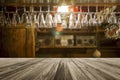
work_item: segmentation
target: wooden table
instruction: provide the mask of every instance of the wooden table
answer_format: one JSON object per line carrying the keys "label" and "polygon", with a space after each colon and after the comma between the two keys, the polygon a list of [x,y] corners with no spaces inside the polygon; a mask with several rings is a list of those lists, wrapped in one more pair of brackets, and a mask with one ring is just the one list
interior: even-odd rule
{"label": "wooden table", "polygon": [[25,58],[27,59],[21,58],[4,58],[0,59],[0,80],[120,80],[120,59],[118,58],[83,58]]}

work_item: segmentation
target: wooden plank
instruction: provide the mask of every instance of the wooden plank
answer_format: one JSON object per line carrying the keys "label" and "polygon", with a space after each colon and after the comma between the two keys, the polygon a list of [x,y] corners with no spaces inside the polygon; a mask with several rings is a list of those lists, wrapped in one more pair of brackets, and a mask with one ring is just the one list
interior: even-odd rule
{"label": "wooden plank", "polygon": [[[59,4],[47,3],[3,3],[5,4],[0,4],[0,5],[9,6],[21,6],[21,7],[25,5],[26,6],[49,6],[47,5],[54,6],[59,6]],[[82,6],[89,6],[87,5],[92,6],[97,6],[95,5],[100,6],[116,6],[120,5],[120,3],[77,3],[73,5]]]}
{"label": "wooden plank", "polygon": [[[3,80],[80,80],[78,79],[87,80],[120,80],[120,67],[119,58],[111,58],[107,59],[103,58],[80,58],[45,58],[46,59],[39,58],[40,59],[36,58],[25,60],[17,61],[19,60],[17,59],[12,59],[8,61],[8,59],[4,59],[0,60],[0,64],[4,65],[1,67],[0,68],[0,79]],[[11,62],[11,64],[9,65],[5,65],[9,62]],[[5,62],[4,64],[2,63]]]}

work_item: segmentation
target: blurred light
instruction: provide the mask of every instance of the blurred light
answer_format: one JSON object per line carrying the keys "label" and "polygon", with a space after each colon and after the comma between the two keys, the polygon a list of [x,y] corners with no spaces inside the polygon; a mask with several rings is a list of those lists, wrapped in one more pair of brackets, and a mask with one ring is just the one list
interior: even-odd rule
{"label": "blurred light", "polygon": [[51,33],[55,36],[60,36],[61,34],[61,32],[55,31],[54,31]]}
{"label": "blurred light", "polygon": [[60,35],[60,32],[56,31],[55,34],[56,35]]}
{"label": "blurred light", "polygon": [[56,27],[56,31],[60,32],[63,31],[63,28],[61,24],[62,23],[58,23]]}
{"label": "blurred light", "polygon": [[69,6],[59,6],[57,10],[57,12],[61,12],[66,13],[64,12],[69,12],[68,7]]}

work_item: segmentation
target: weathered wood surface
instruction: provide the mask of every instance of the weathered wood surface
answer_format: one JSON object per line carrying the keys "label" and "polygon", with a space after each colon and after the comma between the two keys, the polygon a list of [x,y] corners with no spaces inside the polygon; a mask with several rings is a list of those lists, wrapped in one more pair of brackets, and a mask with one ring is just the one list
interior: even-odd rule
{"label": "weathered wood surface", "polygon": [[[120,62],[119,64],[120,59],[116,58],[112,59],[98,58],[40,58],[32,59],[28,58],[28,60],[18,61],[17,59],[12,59],[8,61],[8,59],[4,59],[0,60],[0,64],[2,64],[2,66],[0,66],[0,80],[120,80]],[[5,64],[10,63],[12,64],[7,65]],[[3,63],[4,62],[6,63]]]}

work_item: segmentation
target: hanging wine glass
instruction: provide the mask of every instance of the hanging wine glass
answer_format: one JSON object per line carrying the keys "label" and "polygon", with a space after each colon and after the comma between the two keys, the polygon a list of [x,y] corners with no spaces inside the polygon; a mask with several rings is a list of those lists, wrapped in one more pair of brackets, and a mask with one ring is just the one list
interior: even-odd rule
{"label": "hanging wine glass", "polygon": [[85,26],[84,25],[84,18],[85,16],[82,12],[81,16],[82,14],[81,23],[81,27]]}
{"label": "hanging wine glass", "polygon": [[48,6],[48,12],[46,16],[46,24],[47,28],[52,28],[53,27],[53,23],[52,25],[53,22],[53,19],[51,14],[50,13],[50,6]]}
{"label": "hanging wine glass", "polygon": [[[33,20],[33,16],[31,14],[33,13],[29,12],[28,11],[26,18],[26,26],[29,27],[27,26],[32,26]],[[33,11],[32,10],[32,12],[33,12]]]}
{"label": "hanging wine glass", "polygon": [[66,20],[62,20],[62,25],[63,29],[66,29],[67,27],[67,21]]}
{"label": "hanging wine glass", "polygon": [[97,14],[95,12],[93,19],[93,26],[96,26],[97,24]]}
{"label": "hanging wine glass", "polygon": [[41,5],[40,8],[39,12],[37,16],[37,19],[39,23],[37,24],[39,24],[38,28],[41,28],[40,21],[41,23]]}
{"label": "hanging wine glass", "polygon": [[0,17],[0,25],[3,26],[5,25],[5,22],[6,18],[3,12],[1,12]]}
{"label": "hanging wine glass", "polygon": [[17,23],[16,20],[16,15],[17,14],[13,13],[12,24],[13,25],[15,25],[15,27]]}
{"label": "hanging wine glass", "polygon": [[59,13],[56,13],[53,18],[53,27],[56,27],[57,25],[57,14]]}
{"label": "hanging wine glass", "polygon": [[40,13],[38,14],[39,22],[39,27],[42,28],[46,27],[44,16],[43,12],[42,11],[40,6]]}
{"label": "hanging wine glass", "polygon": [[[90,10],[90,6],[88,4],[87,11],[84,21],[85,19],[84,24],[85,22],[86,21],[85,27],[87,28],[89,25],[89,20]],[[91,23],[92,21],[92,16],[91,18]],[[92,14],[91,13],[91,15],[92,15]]]}
{"label": "hanging wine glass", "polygon": [[97,24],[100,26],[103,22],[103,17],[99,12],[97,15]]}
{"label": "hanging wine glass", "polygon": [[6,24],[9,26],[11,26],[11,20],[9,14],[10,13],[7,13]]}
{"label": "hanging wine glass", "polygon": [[[26,18],[27,18],[27,26],[32,26],[32,24],[36,24],[35,23],[37,16],[35,12],[34,14],[34,8],[33,7],[29,7],[31,8],[31,12],[29,12]],[[34,26],[35,26],[36,25],[34,25]]]}
{"label": "hanging wine glass", "polygon": [[74,13],[71,13],[69,19],[69,27],[70,29],[74,29],[75,28],[75,24],[76,18]]}
{"label": "hanging wine glass", "polygon": [[32,23],[35,23],[36,18],[36,14],[34,12],[30,12],[29,15],[29,17]]}
{"label": "hanging wine glass", "polygon": [[56,27],[57,25],[57,23],[62,23],[62,19],[60,13],[56,13],[53,19],[53,26]]}
{"label": "hanging wine glass", "polygon": [[88,18],[88,13],[84,14],[82,14],[82,18],[81,23],[83,28],[89,27],[88,26],[89,23]]}
{"label": "hanging wine glass", "polygon": [[16,25],[21,23],[20,17],[18,13],[16,12],[17,13],[13,13],[13,16],[12,23],[15,27]]}
{"label": "hanging wine glass", "polygon": [[75,25],[76,29],[80,29],[81,28],[81,24],[80,20],[81,18],[81,14],[79,12],[77,15],[77,19]]}
{"label": "hanging wine glass", "polygon": [[88,24],[89,22],[89,26],[93,26],[93,21],[92,12],[91,14],[89,13],[90,18]]}
{"label": "hanging wine glass", "polygon": [[112,12],[108,20],[108,23],[112,24],[116,24],[117,22],[117,18],[115,14],[113,13]]}
{"label": "hanging wine glass", "polygon": [[61,24],[63,29],[66,29],[67,27],[67,22],[68,18],[66,13],[61,13]]}
{"label": "hanging wine glass", "polygon": [[110,14],[110,8],[106,8],[104,11],[103,18],[104,16],[104,23],[108,23],[108,19],[109,19],[108,15]]}
{"label": "hanging wine glass", "polygon": [[21,18],[21,22],[22,24],[26,24],[27,22],[27,17],[26,8],[24,6],[24,11]]}
{"label": "hanging wine glass", "polygon": [[31,19],[31,21],[35,28],[38,28],[39,26],[39,20],[37,12],[34,11],[34,7],[32,7],[31,10],[31,15],[30,13]]}
{"label": "hanging wine glass", "polygon": [[34,13],[34,20],[35,28],[38,28],[39,26],[39,20],[37,12],[35,15]]}

